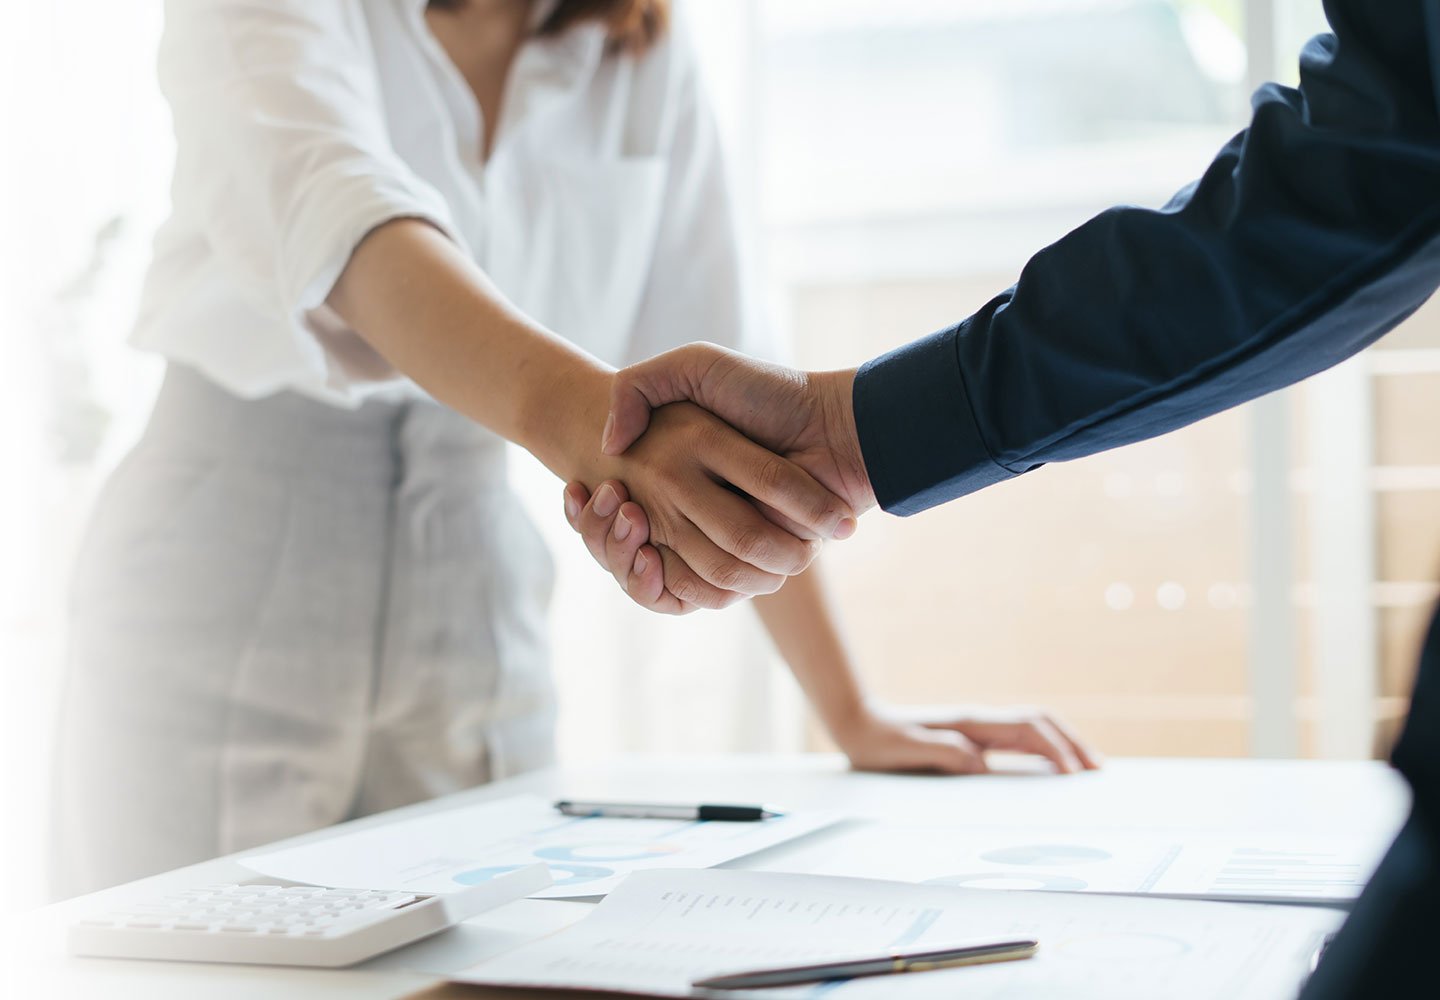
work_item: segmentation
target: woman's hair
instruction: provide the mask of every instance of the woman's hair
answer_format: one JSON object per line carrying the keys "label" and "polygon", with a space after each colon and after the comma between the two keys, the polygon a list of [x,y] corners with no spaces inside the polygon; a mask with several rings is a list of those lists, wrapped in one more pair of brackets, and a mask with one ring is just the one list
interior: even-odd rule
{"label": "woman's hair", "polygon": [[[597,20],[605,25],[609,42],[612,47],[634,53],[643,52],[658,39],[666,28],[671,0],[560,0],[537,32],[542,35],[556,35],[582,21]],[[455,9],[463,6],[466,0],[428,0],[429,6],[444,9]]]}

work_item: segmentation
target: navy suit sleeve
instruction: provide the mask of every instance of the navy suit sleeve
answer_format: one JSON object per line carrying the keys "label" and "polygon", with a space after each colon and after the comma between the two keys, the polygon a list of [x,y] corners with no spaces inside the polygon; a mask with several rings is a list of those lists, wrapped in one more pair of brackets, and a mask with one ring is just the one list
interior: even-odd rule
{"label": "navy suit sleeve", "polygon": [[853,397],[862,451],[878,500],[891,513],[911,514],[1052,462],[1073,459],[1167,432],[1314,374],[1360,351],[1419,307],[1440,283],[1440,0],[1326,0],[1332,33],[1312,39],[1302,54],[1299,88],[1266,85],[1254,95],[1252,123],[1224,147],[1201,178],[1158,210],[1121,206],[1095,218],[1031,258],[1017,283],[960,324],[867,363],[857,375]]}

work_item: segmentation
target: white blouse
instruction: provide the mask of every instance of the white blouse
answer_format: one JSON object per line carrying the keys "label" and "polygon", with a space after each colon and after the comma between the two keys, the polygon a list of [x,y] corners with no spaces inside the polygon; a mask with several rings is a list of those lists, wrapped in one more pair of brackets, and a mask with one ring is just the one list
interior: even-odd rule
{"label": "white blouse", "polygon": [[[160,83],[173,111],[177,150],[170,218],[158,233],[133,344],[197,368],[234,393],[251,398],[290,388],[347,406],[396,376],[323,302],[357,244],[375,226],[400,216],[428,219],[468,252],[519,309],[609,363],[620,365],[696,339],[739,345],[756,331],[737,261],[734,226],[713,122],[702,94],[693,57],[679,25],[639,58],[608,52],[602,26],[592,23],[524,43],[509,73],[490,159],[481,162],[482,116],[472,92],[424,21],[425,0],[169,0],[160,58]],[[537,0],[534,24],[552,9],[554,0]]]}

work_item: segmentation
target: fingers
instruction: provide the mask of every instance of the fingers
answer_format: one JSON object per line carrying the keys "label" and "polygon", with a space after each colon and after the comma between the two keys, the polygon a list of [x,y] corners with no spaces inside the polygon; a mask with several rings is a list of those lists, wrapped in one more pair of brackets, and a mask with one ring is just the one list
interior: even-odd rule
{"label": "fingers", "polygon": [[567,520],[582,537],[593,558],[610,572],[623,589],[631,575],[637,552],[649,539],[649,525],[642,508],[629,502],[628,492],[622,483],[611,480],[603,483],[593,495],[588,495],[582,483],[571,483],[565,489],[565,504]]}
{"label": "fingers", "polygon": [[684,605],[666,590],[663,563],[659,552],[653,545],[645,544],[649,536],[649,522],[643,508],[633,503],[624,503],[618,510],[606,539],[606,558],[622,587],[635,602],[650,610],[668,614],[686,614],[696,608]]}
{"label": "fingers", "polygon": [[808,538],[826,539],[847,537],[854,532],[855,516],[847,504],[824,487],[798,466],[739,435],[730,428],[722,425],[711,430],[714,437],[702,446],[701,457],[715,474],[803,528]]}
{"label": "fingers", "polygon": [[[663,588],[663,579],[658,552],[647,544],[649,537],[649,524],[643,508],[633,503],[625,503],[620,506],[605,540],[606,561],[627,591],[638,600],[652,591],[657,595]],[[640,558],[641,550],[647,550],[645,560]]]}
{"label": "fingers", "polygon": [[1066,743],[1086,770],[1099,770],[1103,763],[1103,755],[1091,747],[1076,734],[1072,728],[1059,717],[1045,712],[1044,717]]}
{"label": "fingers", "polygon": [[684,614],[696,609],[719,610],[746,599],[746,595],[721,589],[708,582],[698,574],[668,546],[659,546],[659,553],[663,567],[663,573],[667,591],[674,600],[679,609],[668,613]]}
{"label": "fingers", "polygon": [[592,496],[582,483],[572,482],[564,489],[564,504],[566,519],[581,536],[592,557],[604,568],[611,569],[605,558],[605,536],[608,530],[608,525],[602,526],[596,516],[586,519],[584,515],[586,511],[591,509]]}
{"label": "fingers", "polygon": [[819,540],[797,537],[794,531],[804,532],[804,528],[786,520],[780,524],[751,502],[728,489],[699,490],[687,512],[692,523],[721,550],[733,556],[740,562],[763,572],[786,577],[796,575],[808,567],[824,546]]}
{"label": "fingers", "polygon": [[580,514],[577,527],[594,554],[598,547],[597,560],[606,567],[623,587],[629,578],[639,549],[649,541],[650,527],[643,509],[629,501],[628,492],[622,483],[613,480],[602,483]]}
{"label": "fingers", "polygon": [[[1052,714],[1043,711],[1034,713],[1024,720],[1009,724],[1013,732],[1007,737],[1008,748],[1036,754],[1049,760],[1060,773],[1069,774],[1099,768],[1099,756],[1085,746]],[[1001,748],[995,743],[989,743],[991,747]]]}
{"label": "fingers", "polygon": [[[665,545],[680,556],[696,577],[715,590],[730,593],[741,598],[778,591],[787,579],[787,575],[765,572],[722,548],[694,523],[683,517],[668,529]],[[697,598],[676,590],[676,580],[672,578],[667,563],[666,584],[669,590],[685,601],[711,607],[709,600],[702,595]]]}
{"label": "fingers", "polygon": [[618,372],[612,389],[611,408],[602,436],[602,452],[609,455],[622,455],[648,428],[651,410],[667,403],[698,399],[705,376],[713,362],[728,353],[712,344],[694,344],[667,352]]}
{"label": "fingers", "polygon": [[848,751],[853,765],[861,770],[962,775],[985,773],[988,769],[982,748],[962,734],[953,730],[930,729],[919,726],[904,726],[887,731],[878,744],[861,745]]}
{"label": "fingers", "polygon": [[[720,548],[692,522],[681,518],[663,552],[650,545],[650,524],[644,509],[629,501],[625,485],[610,479],[590,495],[581,483],[570,483],[565,490],[566,520],[580,533],[594,560],[607,569],[636,604],[661,613],[684,614],[699,608],[721,609],[752,595],[777,591],[788,576],[767,572]],[[799,570],[811,559],[810,546],[769,523],[746,501],[706,481],[712,529],[719,536],[735,539],[735,547]],[[759,541],[765,533],[774,536],[773,544]]]}
{"label": "fingers", "polygon": [[[699,609],[722,609],[747,598],[750,592],[741,593],[717,585],[706,576],[739,579],[749,586],[778,587],[785,578],[756,573],[753,568],[737,562],[709,543],[692,525],[686,524],[680,534],[689,549],[699,549],[706,560],[707,574],[698,573],[670,547],[644,544],[649,536],[648,518],[637,504],[626,502],[610,518],[611,529],[605,534],[597,561],[611,570],[617,581],[636,604],[661,614],[684,615]],[[596,534],[595,525],[608,523],[596,513],[592,502],[580,516],[593,518],[595,524],[587,525],[587,541]]]}
{"label": "fingers", "polygon": [[635,603],[654,612],[673,615],[686,614],[696,608],[684,604],[666,590],[661,555],[654,546],[648,545],[649,524],[643,508],[627,500],[628,493],[622,483],[607,480],[592,497],[582,483],[570,483],[565,490],[565,509],[567,521],[582,537],[591,554],[602,567],[606,568]]}
{"label": "fingers", "polygon": [[1065,774],[1079,773],[1083,768],[1069,743],[1048,720],[1041,718],[1022,725],[1017,749],[1022,749],[1046,758],[1051,762],[1058,772]]}
{"label": "fingers", "polygon": [[628,595],[637,603],[650,610],[668,614],[686,614],[696,609],[692,606],[685,606],[670,594],[665,585],[662,557],[654,546],[644,545],[636,552],[631,573],[623,585]]}
{"label": "fingers", "polygon": [[1071,774],[1099,767],[1100,757],[1069,733],[1069,729],[1048,713],[1041,711],[1026,711],[1003,719],[985,719],[963,718],[947,722],[926,723],[932,727],[960,732],[987,750],[1010,750],[1033,754],[1048,759],[1058,773]]}

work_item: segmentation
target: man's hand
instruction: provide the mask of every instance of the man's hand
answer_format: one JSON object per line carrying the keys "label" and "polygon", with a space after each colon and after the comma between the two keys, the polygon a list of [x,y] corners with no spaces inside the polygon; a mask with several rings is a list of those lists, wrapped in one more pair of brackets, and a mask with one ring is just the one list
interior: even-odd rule
{"label": "man's hand", "polygon": [[[654,409],[679,401],[693,401],[804,471],[848,504],[857,516],[875,505],[858,440],[851,401],[855,371],[810,373],[761,362],[710,344],[693,344],[619,371],[614,378],[610,411],[602,437],[602,451],[611,456],[624,455],[649,428]],[[644,510],[631,502],[623,484],[613,480],[592,494],[580,483],[571,483],[566,490],[566,518],[583,537],[592,555],[639,605],[661,613],[684,614],[696,608],[691,582],[696,575],[684,561],[663,545],[649,546],[649,521]],[[770,520],[801,537],[812,537],[784,513],[756,500],[756,504]],[[854,532],[855,522],[846,518],[832,535],[837,540]]]}
{"label": "man's hand", "polygon": [[715,414],[751,439],[795,463],[851,506],[857,515],[876,505],[865,469],[855,425],[852,398],[855,370],[813,373],[762,362],[711,344],[699,343],[673,350],[618,372],[613,381],[611,409],[602,438],[602,450],[609,455],[622,455],[647,429],[653,409],[672,402],[689,400]]}
{"label": "man's hand", "polygon": [[[788,577],[804,570],[819,550],[822,538],[835,537],[844,523],[855,521],[849,507],[798,466],[750,440],[713,415],[689,403],[668,404],[655,413],[649,432],[622,456],[610,457],[593,452],[585,482],[617,484],[595,491],[611,514],[626,498],[618,484],[622,479],[646,505],[642,541],[654,541],[650,555],[663,567],[665,586],[674,603],[663,609],[680,613],[697,607],[722,608],[741,599],[777,590]],[[727,483],[751,496],[766,497],[784,513],[767,507],[765,515]]]}

